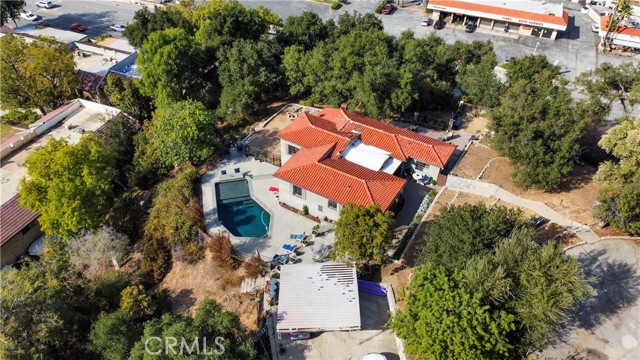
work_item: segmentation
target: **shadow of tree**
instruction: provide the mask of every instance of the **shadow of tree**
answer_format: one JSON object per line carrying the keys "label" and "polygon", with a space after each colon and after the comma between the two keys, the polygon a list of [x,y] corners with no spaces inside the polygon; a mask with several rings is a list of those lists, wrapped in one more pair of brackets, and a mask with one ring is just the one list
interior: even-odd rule
{"label": "shadow of tree", "polygon": [[181,289],[178,293],[169,295],[169,300],[171,304],[173,314],[174,313],[184,313],[190,310],[195,304],[196,299],[193,296],[193,289]]}

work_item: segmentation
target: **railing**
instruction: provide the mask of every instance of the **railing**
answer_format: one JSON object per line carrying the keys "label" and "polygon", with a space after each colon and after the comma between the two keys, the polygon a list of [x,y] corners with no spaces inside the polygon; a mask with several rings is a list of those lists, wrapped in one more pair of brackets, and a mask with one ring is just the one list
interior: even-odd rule
{"label": "railing", "polygon": [[281,159],[280,155],[273,152],[249,146],[244,146],[243,150],[246,156],[251,156],[260,161],[264,161],[276,166],[281,167]]}

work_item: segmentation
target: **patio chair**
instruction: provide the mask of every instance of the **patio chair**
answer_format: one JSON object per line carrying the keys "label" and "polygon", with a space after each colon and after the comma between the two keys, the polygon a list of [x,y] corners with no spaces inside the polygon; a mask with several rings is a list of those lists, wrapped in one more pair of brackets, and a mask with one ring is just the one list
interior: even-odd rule
{"label": "patio chair", "polygon": [[221,170],[220,173],[222,175],[227,175],[227,171],[225,170]]}
{"label": "patio chair", "polygon": [[240,174],[240,168],[234,168],[234,173],[238,174],[239,172]]}
{"label": "patio chair", "polygon": [[306,232],[303,231],[302,233],[298,234],[290,234],[290,240],[295,241],[299,241],[303,240],[306,236]]}
{"label": "patio chair", "polygon": [[282,248],[287,254],[290,253],[295,253],[295,251],[299,248],[299,244],[284,244],[283,246],[282,244]]}

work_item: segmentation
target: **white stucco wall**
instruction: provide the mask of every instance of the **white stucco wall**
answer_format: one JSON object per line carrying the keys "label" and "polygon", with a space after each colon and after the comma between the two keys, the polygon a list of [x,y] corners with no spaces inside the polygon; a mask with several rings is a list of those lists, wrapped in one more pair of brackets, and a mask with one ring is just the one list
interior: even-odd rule
{"label": "white stucco wall", "polygon": [[415,166],[415,162],[413,159],[409,159],[407,162],[412,168],[415,172],[425,175],[437,180],[438,175],[442,169],[436,166],[428,164],[426,164],[425,169],[421,171],[417,170]]}
{"label": "white stucco wall", "polygon": [[293,156],[288,154],[288,146],[290,145],[294,146],[298,148],[302,148],[300,146],[286,141],[281,139],[280,142],[281,164],[283,165]]}
{"label": "white stucco wall", "polygon": [[[337,220],[339,216],[339,212],[342,207],[339,203],[336,210],[328,208],[328,199],[319,195],[302,188],[302,197],[299,197],[293,194],[293,185],[283,180],[279,179],[278,178],[279,194],[280,201],[298,209],[302,210],[303,206],[307,205],[310,214],[318,217],[322,219],[326,217],[332,220]],[[322,206],[322,211],[319,211],[318,205]]]}

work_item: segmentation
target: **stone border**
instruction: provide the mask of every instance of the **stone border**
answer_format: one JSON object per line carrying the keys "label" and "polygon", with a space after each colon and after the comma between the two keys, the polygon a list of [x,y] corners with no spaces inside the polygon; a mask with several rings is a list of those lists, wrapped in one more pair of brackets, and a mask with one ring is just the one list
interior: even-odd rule
{"label": "stone border", "polygon": [[[387,297],[390,314],[393,315],[397,312],[395,297],[393,289],[391,285],[387,283],[380,283],[381,286],[384,286],[387,291]],[[400,360],[407,360],[406,355],[404,351],[404,341],[398,337],[394,334],[397,349]]]}

